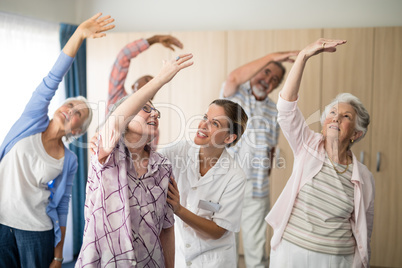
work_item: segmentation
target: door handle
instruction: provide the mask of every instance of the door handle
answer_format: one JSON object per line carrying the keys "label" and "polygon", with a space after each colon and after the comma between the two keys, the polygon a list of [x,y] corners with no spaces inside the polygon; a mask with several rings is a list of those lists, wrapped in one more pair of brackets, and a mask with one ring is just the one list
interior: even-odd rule
{"label": "door handle", "polygon": [[376,171],[379,172],[380,170],[381,159],[381,155],[380,152],[377,152],[377,162]]}

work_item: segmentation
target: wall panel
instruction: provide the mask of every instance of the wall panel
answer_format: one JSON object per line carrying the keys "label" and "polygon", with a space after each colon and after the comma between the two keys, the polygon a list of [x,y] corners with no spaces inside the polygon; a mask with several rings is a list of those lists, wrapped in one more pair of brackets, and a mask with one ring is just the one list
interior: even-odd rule
{"label": "wall panel", "polygon": [[[402,27],[388,28],[375,28],[375,39],[373,96],[371,118],[372,122],[371,135],[372,150],[371,157],[371,171],[375,177],[376,191],[374,221],[374,227],[371,244],[372,248],[372,265],[384,267],[402,267],[402,182],[400,172],[402,153],[402,112],[400,108],[402,78]],[[377,153],[381,156],[379,170],[377,170]]]}

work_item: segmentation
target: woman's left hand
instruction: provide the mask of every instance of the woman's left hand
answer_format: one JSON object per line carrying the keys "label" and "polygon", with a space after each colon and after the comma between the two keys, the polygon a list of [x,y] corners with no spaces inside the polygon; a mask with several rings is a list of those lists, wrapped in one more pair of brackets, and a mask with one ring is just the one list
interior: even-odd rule
{"label": "woman's left hand", "polygon": [[180,196],[178,188],[176,183],[173,177],[171,177],[170,180],[168,188],[169,188],[167,201],[172,207],[175,214],[181,207],[180,200]]}

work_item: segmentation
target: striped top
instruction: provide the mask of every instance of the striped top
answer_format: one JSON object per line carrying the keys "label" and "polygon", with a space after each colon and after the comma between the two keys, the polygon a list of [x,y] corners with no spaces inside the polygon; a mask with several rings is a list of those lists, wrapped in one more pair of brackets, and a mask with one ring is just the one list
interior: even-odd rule
{"label": "striped top", "polygon": [[[269,180],[268,180],[271,161],[271,157],[270,153],[272,148],[277,146],[279,134],[279,125],[277,122],[277,115],[278,113],[275,102],[268,97],[262,101],[257,101],[252,93],[250,81],[239,86],[238,90],[234,95],[227,98],[241,105],[248,116],[247,128],[239,141],[235,146],[230,148],[230,151],[236,154],[240,166],[244,171],[248,180],[252,180],[253,188],[253,197],[266,197],[269,193]],[[221,91],[221,97],[223,97],[224,82]]]}
{"label": "striped top", "polygon": [[[325,161],[321,170],[313,178],[313,179],[304,185],[298,194],[287,226],[283,235],[283,239],[304,248],[318,252],[336,255],[353,254],[355,247],[355,240],[352,233],[352,228],[350,222],[354,208],[354,187],[351,181],[353,166],[349,165],[348,169],[345,173],[341,174],[336,173],[326,154]],[[334,164],[339,171],[344,171],[347,166],[335,163]]]}

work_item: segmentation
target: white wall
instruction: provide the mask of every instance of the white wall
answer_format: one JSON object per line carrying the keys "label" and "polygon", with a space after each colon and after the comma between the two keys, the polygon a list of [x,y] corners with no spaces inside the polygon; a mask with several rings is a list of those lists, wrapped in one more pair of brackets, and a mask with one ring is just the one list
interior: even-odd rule
{"label": "white wall", "polygon": [[7,12],[33,18],[39,19],[50,22],[54,22],[58,23],[62,22],[67,23],[76,24],[76,0],[0,0],[0,11]]}
{"label": "white wall", "polygon": [[368,27],[393,26],[402,26],[402,0],[338,0],[334,1],[324,0],[207,0],[200,1],[190,0],[64,0],[0,0],[0,10],[56,22],[78,23],[100,11],[106,14],[112,14],[116,21],[117,28],[113,31],[126,32],[155,31],[190,31],[272,29],[323,28]]}

